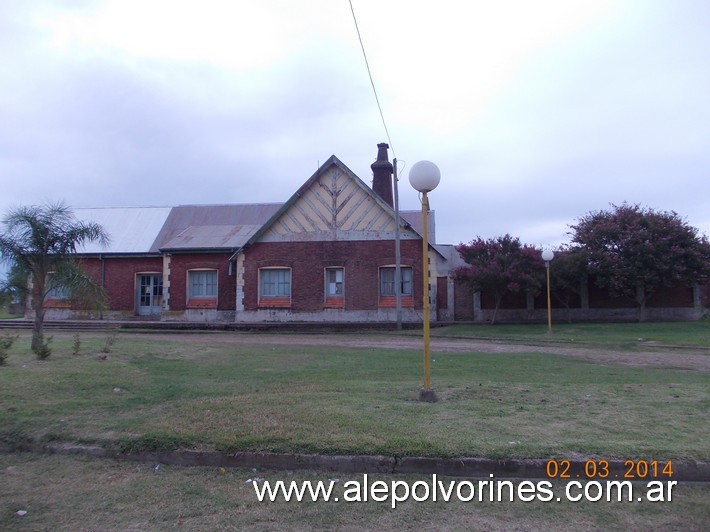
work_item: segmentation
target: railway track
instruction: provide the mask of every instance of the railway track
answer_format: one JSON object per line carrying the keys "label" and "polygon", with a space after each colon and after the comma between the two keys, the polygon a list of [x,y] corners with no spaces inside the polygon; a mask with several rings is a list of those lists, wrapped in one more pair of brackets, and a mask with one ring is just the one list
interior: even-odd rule
{"label": "railway track", "polygon": [[[121,323],[104,321],[44,321],[44,330],[68,330],[72,331],[83,330],[96,330],[117,329],[122,327]],[[26,319],[0,319],[0,330],[14,329],[15,330],[32,330],[34,321]]]}
{"label": "railway track", "polygon": [[[309,333],[360,332],[365,330],[378,331],[390,331],[395,330],[397,324],[385,322],[373,322],[369,323],[357,322],[328,323],[320,322],[266,322],[252,323],[230,322],[193,322],[148,320],[137,319],[133,320],[49,320],[44,322],[44,330],[87,331],[97,331],[118,329],[176,331],[225,331],[300,332]],[[22,318],[20,319],[0,319],[0,329],[31,330],[33,326],[33,320]],[[421,329],[421,323],[405,323],[403,329]]]}

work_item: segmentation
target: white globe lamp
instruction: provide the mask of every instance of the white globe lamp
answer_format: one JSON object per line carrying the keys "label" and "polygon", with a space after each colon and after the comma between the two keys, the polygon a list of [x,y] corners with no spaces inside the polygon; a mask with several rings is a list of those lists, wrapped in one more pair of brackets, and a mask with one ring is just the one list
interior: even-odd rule
{"label": "white globe lamp", "polygon": [[415,163],[410,170],[409,175],[409,180],[412,187],[416,190],[423,193],[431,192],[433,190],[437,187],[440,181],[440,170],[434,163],[425,160]]}

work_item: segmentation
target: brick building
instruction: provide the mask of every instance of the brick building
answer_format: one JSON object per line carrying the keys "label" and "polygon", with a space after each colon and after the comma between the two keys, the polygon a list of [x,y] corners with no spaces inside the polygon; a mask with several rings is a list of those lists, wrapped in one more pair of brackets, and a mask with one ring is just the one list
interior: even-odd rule
{"label": "brick building", "polygon": [[[276,321],[395,321],[395,233],[397,222],[393,204],[392,164],[387,159],[387,144],[380,144],[373,168],[373,188],[368,186],[333,155],[283,204],[186,205],[169,208],[76,209],[76,218],[101,224],[112,239],[106,249],[90,243],[78,253],[84,268],[106,291],[109,307],[100,314],[104,318],[119,320],[141,315],[163,320],[243,322]],[[404,321],[421,321],[422,297],[422,259],[421,212],[405,210],[400,217],[402,310]],[[431,309],[433,318],[450,319],[448,294],[450,285],[447,249],[435,244],[434,215],[430,216]],[[58,293],[49,302],[49,318],[86,317],[96,316],[73,307]]]}
{"label": "brick building", "polygon": [[[396,320],[395,271],[395,236],[398,222],[393,207],[393,165],[388,161],[386,144],[379,144],[377,160],[372,164],[373,180],[371,188],[333,155],[284,203],[85,209],[76,209],[76,218],[101,224],[112,239],[108,249],[91,243],[79,252],[83,267],[106,291],[109,307],[99,314],[73,306],[60,291],[47,301],[48,318],[158,319],[165,321],[250,322],[384,322]],[[429,216],[430,314],[433,321],[469,321],[483,323],[490,321],[494,311],[492,294],[474,292],[468,284],[454,281],[451,273],[464,263],[453,246],[436,244],[434,212]],[[422,321],[422,219],[420,211],[403,211],[399,217],[402,319],[413,323]],[[633,320],[638,315],[632,301],[611,298],[589,279],[566,307],[553,299],[554,321]],[[662,291],[647,305],[647,319],[697,319],[703,315],[702,291],[697,287],[680,287]],[[499,322],[546,321],[546,300],[542,294],[507,293],[496,315]]]}

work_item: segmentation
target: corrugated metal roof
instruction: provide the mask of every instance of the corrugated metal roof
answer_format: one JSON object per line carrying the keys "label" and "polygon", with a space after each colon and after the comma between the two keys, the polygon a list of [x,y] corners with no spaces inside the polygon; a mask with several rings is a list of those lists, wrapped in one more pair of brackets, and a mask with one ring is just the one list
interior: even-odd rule
{"label": "corrugated metal roof", "polygon": [[461,266],[467,265],[467,263],[462,259],[460,254],[456,250],[456,246],[449,244],[438,244],[432,246],[438,251],[440,255],[446,259],[449,264],[450,272]]}
{"label": "corrugated metal roof", "polygon": [[151,251],[155,240],[165,223],[171,211],[172,207],[123,207],[119,208],[78,208],[73,210],[75,218],[80,221],[99,223],[108,234],[110,242],[105,248],[96,242],[88,243],[76,251],[80,253],[145,253]]}
{"label": "corrugated metal roof", "polygon": [[265,204],[200,205],[184,205],[173,208],[154,244],[154,250],[209,249],[235,249],[240,247],[267,222],[283,204]]}
{"label": "corrugated metal roof", "polygon": [[[407,223],[420,235],[422,235],[423,229],[421,210],[416,211],[400,211],[400,217]],[[435,211],[431,210],[429,213],[427,218],[428,224],[428,240],[430,244],[436,244],[435,231]]]}
{"label": "corrugated metal roof", "polygon": [[[175,207],[127,207],[105,208],[78,208],[73,211],[78,220],[98,223],[105,229],[110,238],[109,246],[103,247],[94,241],[76,250],[80,253],[157,253],[161,250],[227,249],[234,250],[243,246],[278,210],[283,204],[270,203],[266,204],[200,205],[183,205]],[[401,218],[420,234],[422,229],[420,211],[401,211]],[[429,238],[433,241],[435,224],[432,210],[429,217]]]}
{"label": "corrugated metal roof", "polygon": [[167,242],[161,245],[161,249],[169,250],[186,249],[236,249],[244,245],[249,239],[262,225],[198,225],[188,227]]}

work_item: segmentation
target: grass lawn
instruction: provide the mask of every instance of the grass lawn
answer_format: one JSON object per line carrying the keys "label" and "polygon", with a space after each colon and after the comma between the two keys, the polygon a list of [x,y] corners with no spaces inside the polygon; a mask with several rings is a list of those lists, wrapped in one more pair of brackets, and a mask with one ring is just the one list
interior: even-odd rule
{"label": "grass lawn", "polygon": [[432,329],[432,337],[445,336],[467,338],[482,338],[540,342],[554,342],[586,344],[597,346],[630,349],[637,349],[655,345],[695,346],[710,347],[710,319],[689,322],[656,322],[607,324],[601,323],[577,323],[573,324],[561,323],[553,324],[553,334],[547,334],[547,324],[529,325],[503,324],[497,325],[458,325]]}
{"label": "grass lawn", "polygon": [[[222,472],[215,468],[162,466],[156,472],[154,464],[141,464],[65,456],[13,454],[0,456],[0,530],[48,530],[243,530],[486,530],[497,531],[520,530],[576,531],[609,530],[673,530],[696,531],[706,530],[709,516],[710,484],[680,483],[674,488],[672,502],[576,502],[504,501],[400,502],[394,510],[389,502],[268,502],[259,502],[249,479],[256,476],[269,481],[330,481],[332,474],[317,472],[254,471],[235,469]],[[371,481],[431,482],[431,477],[399,476],[371,476]],[[341,498],[347,481],[363,481],[362,475],[340,475],[333,491]],[[15,516],[18,509],[28,512],[24,517]],[[555,492],[561,494],[563,487],[555,484]]]}
{"label": "grass lawn", "polygon": [[440,401],[432,405],[415,401],[422,380],[420,350],[300,345],[278,345],[262,341],[260,335],[232,333],[153,335],[121,332],[104,361],[97,357],[106,341],[100,333],[84,333],[79,356],[73,355],[71,334],[55,333],[53,356],[42,362],[29,354],[27,333],[22,333],[0,375],[0,438],[7,442],[38,441],[72,441],[117,444],[128,450],[147,450],[206,445],[230,452],[242,450],[339,454],[362,454],[539,458],[589,455],[603,458],[710,459],[707,420],[710,397],[710,374],[676,366],[670,353],[667,365],[638,367],[549,353],[432,353],[432,379]]}
{"label": "grass lawn", "polygon": [[[647,355],[634,336],[642,337],[636,324],[569,328],[568,333],[606,356],[568,356],[552,341],[550,352],[521,352],[519,343],[548,341],[543,329],[495,326],[496,334],[463,326],[434,330],[441,336],[492,336],[514,338],[517,349],[508,351],[501,343],[495,353],[432,350],[432,381],[441,401],[427,405],[416,401],[422,373],[420,348],[401,348],[403,335],[358,335],[379,346],[349,347],[343,335],[328,345],[304,345],[303,336],[288,337],[289,344],[270,341],[268,335],[241,333],[166,334],[119,333],[111,346],[108,334],[81,332],[79,355],[73,354],[75,340],[70,333],[53,331],[53,356],[41,362],[29,352],[29,332],[22,332],[0,372],[0,441],[11,448],[27,441],[101,443],[132,450],[154,450],[184,447],[316,453],[550,458],[583,455],[604,458],[683,459],[710,460],[707,419],[710,402],[710,371],[705,364],[686,365],[676,349],[662,350],[663,343],[709,347],[707,324],[652,324],[644,335],[654,343],[653,364],[630,364],[621,355],[632,350],[635,361]],[[268,480],[328,480],[332,475],[321,472],[251,471],[169,467],[76,457],[0,453],[0,530],[236,529],[349,529],[558,530],[630,529],[704,530],[710,517],[708,484],[680,483],[671,503],[545,502],[406,502],[393,511],[387,503],[259,503],[247,479],[256,474]],[[374,478],[430,481],[431,477],[399,476]],[[339,491],[347,480],[362,480],[362,475],[340,475]],[[704,361],[709,351],[695,348],[691,356]]]}

